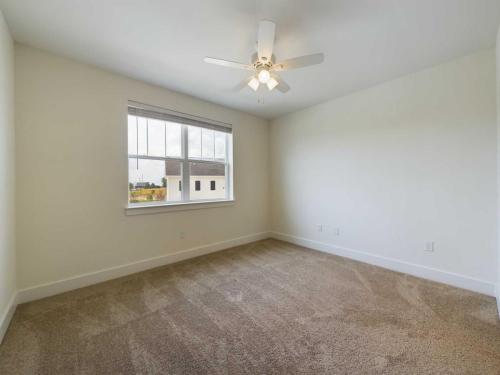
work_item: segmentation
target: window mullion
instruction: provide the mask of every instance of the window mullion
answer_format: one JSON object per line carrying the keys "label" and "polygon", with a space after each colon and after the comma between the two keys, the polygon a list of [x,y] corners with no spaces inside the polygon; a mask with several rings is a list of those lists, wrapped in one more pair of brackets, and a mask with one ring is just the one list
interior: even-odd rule
{"label": "window mullion", "polygon": [[167,148],[167,127],[166,122],[163,123],[164,129],[164,143],[165,157],[169,156],[168,155]]}
{"label": "window mullion", "polygon": [[131,158],[136,158],[150,160],[163,160],[168,161],[168,160],[172,161],[176,161],[183,162],[184,160],[183,158],[171,157],[151,156],[139,154],[129,154],[128,157]]}
{"label": "window mullion", "polygon": [[[135,119],[136,117],[136,153],[139,154],[139,135],[138,122],[138,118],[136,115]],[[136,157],[136,169],[139,169],[138,157],[137,159]]]}
{"label": "window mullion", "polygon": [[188,139],[188,129],[187,125],[182,125],[182,133],[181,137],[182,141],[182,153],[183,157],[182,170],[182,201],[190,201],[190,178],[189,174]]}
{"label": "window mullion", "polygon": [[203,130],[204,129],[200,128],[200,159],[203,159]]}
{"label": "window mullion", "polygon": [[146,119],[146,155],[149,155],[149,119]]}

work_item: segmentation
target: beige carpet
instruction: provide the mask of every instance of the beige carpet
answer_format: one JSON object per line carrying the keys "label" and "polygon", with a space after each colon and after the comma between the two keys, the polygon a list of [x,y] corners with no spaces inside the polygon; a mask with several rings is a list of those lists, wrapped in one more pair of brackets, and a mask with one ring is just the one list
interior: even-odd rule
{"label": "beige carpet", "polygon": [[500,374],[500,328],[494,299],[484,296],[273,240],[267,240],[176,264],[19,306],[0,350],[0,374],[323,374]]}

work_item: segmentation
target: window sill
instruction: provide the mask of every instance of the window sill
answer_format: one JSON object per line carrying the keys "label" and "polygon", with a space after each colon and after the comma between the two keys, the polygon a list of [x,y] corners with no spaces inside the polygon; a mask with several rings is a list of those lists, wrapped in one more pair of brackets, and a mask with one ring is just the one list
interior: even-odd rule
{"label": "window sill", "polygon": [[157,214],[161,213],[170,212],[201,209],[222,207],[235,205],[235,200],[222,200],[218,201],[206,201],[194,202],[174,203],[160,204],[142,205],[138,204],[134,205],[128,205],[125,209],[125,215],[130,216],[148,214]]}

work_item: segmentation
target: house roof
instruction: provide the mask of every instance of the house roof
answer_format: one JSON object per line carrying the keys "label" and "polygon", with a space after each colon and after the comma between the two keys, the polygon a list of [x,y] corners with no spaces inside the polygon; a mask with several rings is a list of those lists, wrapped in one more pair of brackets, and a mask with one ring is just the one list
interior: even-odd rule
{"label": "house roof", "polygon": [[[201,163],[196,163],[190,162],[190,176],[225,176],[225,166],[221,164]],[[181,176],[181,163],[177,161],[166,161],[166,176]]]}

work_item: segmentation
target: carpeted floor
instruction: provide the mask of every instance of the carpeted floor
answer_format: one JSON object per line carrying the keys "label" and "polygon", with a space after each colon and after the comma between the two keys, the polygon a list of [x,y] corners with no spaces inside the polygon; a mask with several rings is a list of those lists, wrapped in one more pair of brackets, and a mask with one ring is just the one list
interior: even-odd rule
{"label": "carpeted floor", "polygon": [[430,282],[338,257],[317,252],[274,240],[266,240],[78,290],[19,306],[0,350],[0,374],[336,374],[500,374],[500,326],[493,298]]}

